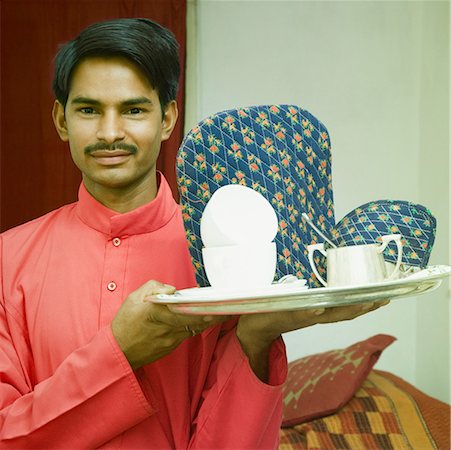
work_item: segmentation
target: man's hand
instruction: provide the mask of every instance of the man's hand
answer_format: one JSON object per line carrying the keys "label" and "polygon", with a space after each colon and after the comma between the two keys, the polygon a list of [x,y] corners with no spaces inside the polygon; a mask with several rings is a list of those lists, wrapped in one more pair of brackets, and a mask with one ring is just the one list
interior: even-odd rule
{"label": "man's hand", "polygon": [[228,316],[193,316],[178,314],[170,311],[166,305],[152,303],[148,298],[158,294],[171,294],[175,292],[175,288],[155,281],[149,281],[128,296],[120,308],[112,322],[112,333],[133,369],[135,369],[159,359],[171,352],[184,340],[203,331],[207,328],[227,320]]}
{"label": "man's hand", "polygon": [[237,336],[245,353],[248,356],[251,367],[259,378],[263,381],[267,381],[268,369],[268,356],[269,350],[274,340],[284,333],[321,323],[330,323],[353,319],[359,316],[374,310],[388,303],[388,301],[380,301],[382,302],[369,303],[331,308],[311,309],[258,314],[242,315],[239,320],[237,328]]}

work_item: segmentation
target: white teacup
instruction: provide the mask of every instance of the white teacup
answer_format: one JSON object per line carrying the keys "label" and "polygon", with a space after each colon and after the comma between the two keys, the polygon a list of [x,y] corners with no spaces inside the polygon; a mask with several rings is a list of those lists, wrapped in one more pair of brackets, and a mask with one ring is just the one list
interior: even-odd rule
{"label": "white teacup", "polygon": [[[402,250],[401,235],[388,235],[382,237],[382,245],[375,244],[359,245],[324,249],[324,244],[315,244],[308,246],[308,255],[310,264],[315,275],[324,286],[333,287],[342,286],[363,285],[396,279],[399,275],[399,271],[402,260]],[[390,274],[386,273],[389,266],[385,261],[382,253],[390,241],[396,242],[398,252],[396,264]],[[313,258],[315,251],[320,251],[327,259],[327,283],[319,274]]]}
{"label": "white teacup", "polygon": [[268,286],[273,282],[276,270],[277,256],[276,246],[275,242],[267,243],[249,244],[215,247],[207,247],[202,249],[205,272],[212,287],[217,288],[252,288]]}
{"label": "white teacup", "polygon": [[235,184],[223,186],[214,192],[203,212],[200,224],[200,234],[204,247],[211,247],[251,243],[269,243],[273,241],[277,233],[278,221],[275,211],[267,199],[255,190],[247,187]]}

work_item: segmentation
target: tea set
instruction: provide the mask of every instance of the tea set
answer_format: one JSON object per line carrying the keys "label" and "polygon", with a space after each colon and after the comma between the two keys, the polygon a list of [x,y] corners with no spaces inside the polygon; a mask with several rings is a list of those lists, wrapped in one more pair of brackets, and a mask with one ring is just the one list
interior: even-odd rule
{"label": "tea set", "polygon": [[[274,241],[277,231],[278,223],[276,213],[267,199],[251,188],[236,184],[230,184],[222,187],[213,193],[203,212],[200,224],[200,235],[204,245],[202,252],[205,271],[211,286],[215,288],[224,289],[229,287],[245,289],[273,285],[277,260],[277,249]],[[309,261],[314,274],[324,287],[367,285],[397,279],[400,275],[403,250],[401,234],[389,234],[381,237],[381,243],[373,243],[361,245],[349,245],[338,247],[316,227],[308,215],[303,213],[304,220],[315,229],[325,242],[307,246]],[[390,242],[395,242],[397,250],[396,264],[385,262],[383,252]],[[314,258],[315,252],[319,252],[326,257],[327,282],[320,273]]]}
{"label": "tea set", "polygon": [[250,288],[270,285],[273,281],[276,269],[277,251],[274,239],[277,233],[278,223],[276,214],[270,203],[260,194],[251,188],[232,184],[226,185],[214,192],[204,210],[200,224],[200,233],[203,244],[202,254],[206,273],[211,286],[218,288],[226,288],[232,285],[235,288]]}
{"label": "tea set", "polygon": [[[441,284],[442,279],[451,275],[451,266],[426,266],[435,236],[435,220],[428,210],[408,202],[386,200],[363,205],[346,216],[337,225],[332,239],[319,229],[307,213],[302,214],[305,223],[312,227],[323,242],[314,242],[305,248],[314,277],[321,283],[322,287],[310,287],[305,279],[288,274],[274,281],[279,254],[275,242],[279,224],[276,212],[269,201],[260,193],[248,187],[237,184],[229,184],[218,188],[211,196],[204,209],[200,223],[200,236],[203,244],[202,253],[204,267],[210,286],[179,290],[173,295],[159,295],[156,302],[173,304],[181,312],[192,314],[240,314],[334,306],[373,301],[379,298],[394,298],[418,295],[436,288]],[[365,233],[355,234],[356,230],[360,232],[362,223],[366,224]],[[386,229],[400,232],[386,234],[380,231]]]}

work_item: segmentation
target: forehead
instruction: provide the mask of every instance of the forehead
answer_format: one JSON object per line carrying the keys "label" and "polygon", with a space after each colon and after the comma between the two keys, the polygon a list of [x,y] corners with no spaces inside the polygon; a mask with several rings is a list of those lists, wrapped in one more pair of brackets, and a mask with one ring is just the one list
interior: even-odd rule
{"label": "forehead", "polygon": [[72,72],[69,91],[69,97],[76,95],[87,94],[90,92],[102,92],[110,90],[111,95],[117,92],[138,91],[142,93],[145,91],[150,92],[154,90],[149,80],[144,73],[136,64],[124,57],[91,57],[83,59],[75,68]]}

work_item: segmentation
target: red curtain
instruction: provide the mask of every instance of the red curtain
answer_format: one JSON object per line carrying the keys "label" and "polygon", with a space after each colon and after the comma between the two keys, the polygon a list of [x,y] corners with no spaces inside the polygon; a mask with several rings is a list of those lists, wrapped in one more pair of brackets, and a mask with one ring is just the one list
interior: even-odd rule
{"label": "red curtain", "polygon": [[182,68],[178,101],[180,115],[178,123],[170,140],[164,143],[157,167],[164,172],[177,199],[175,176],[175,157],[183,134],[184,77],[186,30],[186,0],[144,0],[140,1],[126,0],[1,0],[0,13],[1,23],[0,36],[1,52],[0,167],[0,227],[1,231],[39,216],[62,205],[76,200],[81,176],[71,159],[67,144],[61,142],[53,126],[51,111],[54,99],[51,88],[54,55],[60,45],[71,39],[90,23],[121,17],[145,17],[156,21],[172,30],[180,44],[180,53]]}

